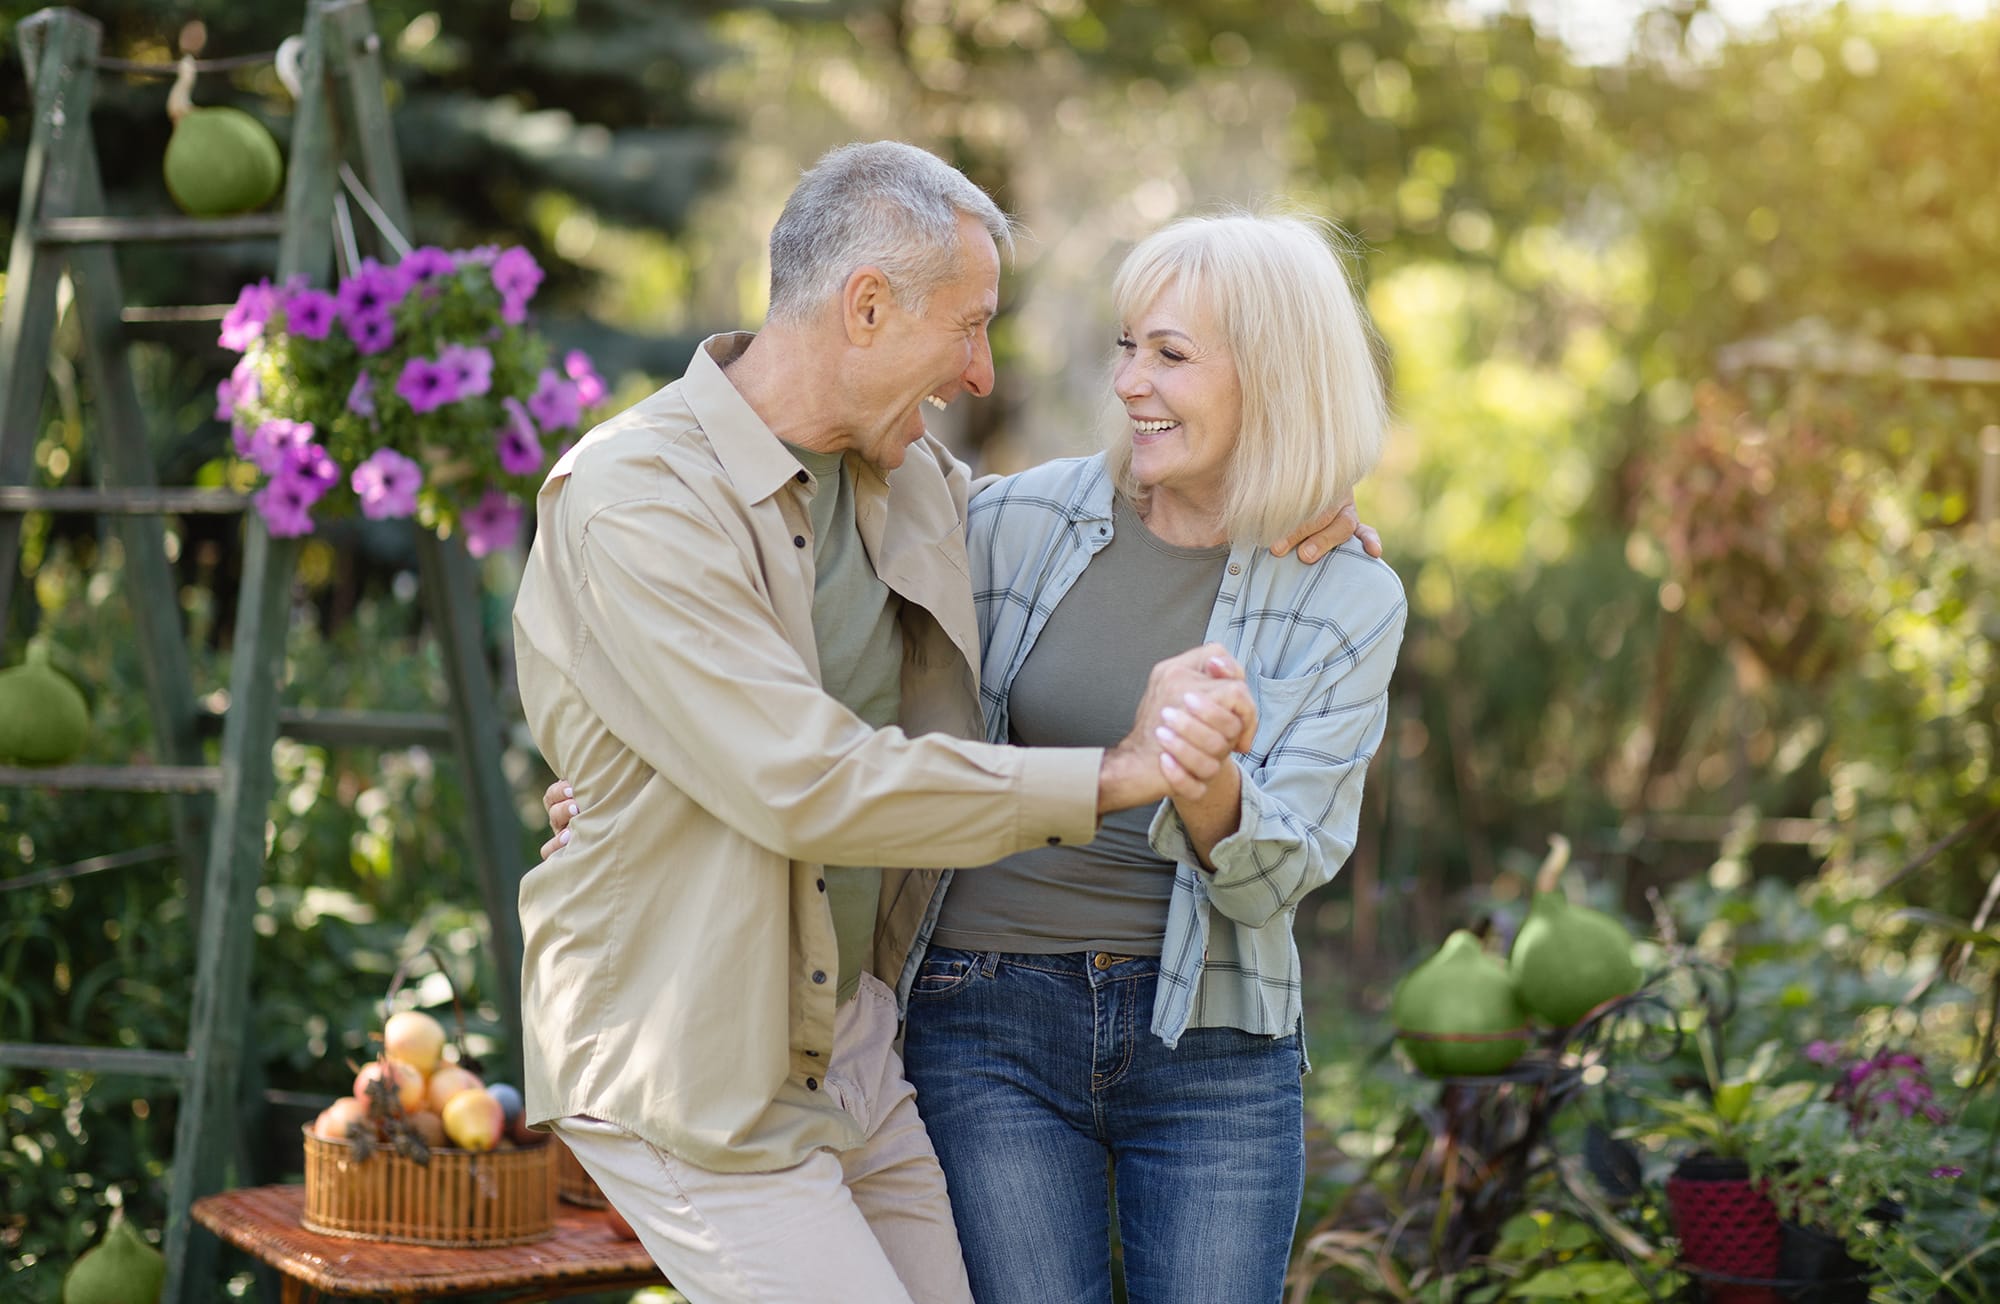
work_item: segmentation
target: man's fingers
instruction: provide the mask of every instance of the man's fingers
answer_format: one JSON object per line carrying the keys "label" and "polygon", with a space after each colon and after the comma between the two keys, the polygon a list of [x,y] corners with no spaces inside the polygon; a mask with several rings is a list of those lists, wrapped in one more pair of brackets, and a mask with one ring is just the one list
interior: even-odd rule
{"label": "man's fingers", "polygon": [[1373,558],[1380,559],[1383,555],[1383,546],[1378,532],[1372,527],[1365,524],[1361,524],[1356,527],[1355,535],[1366,553]]}

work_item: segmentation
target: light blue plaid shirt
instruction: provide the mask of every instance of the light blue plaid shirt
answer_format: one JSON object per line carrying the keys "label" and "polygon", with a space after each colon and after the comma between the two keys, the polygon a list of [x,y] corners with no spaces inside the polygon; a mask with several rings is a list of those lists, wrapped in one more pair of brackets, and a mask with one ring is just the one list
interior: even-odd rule
{"label": "light blue plaid shirt", "polygon": [[[1299,900],[1334,876],[1353,849],[1366,768],[1384,733],[1389,684],[1408,608],[1395,572],[1351,541],[1312,567],[1249,543],[1233,546],[1206,635],[1243,662],[1260,715],[1251,752],[1235,758],[1243,772],[1240,827],[1212,850],[1213,873],[1202,868],[1171,802],[1162,802],[1149,831],[1154,849],[1176,865],[1152,1029],[1171,1048],[1188,1027],[1226,1026],[1269,1036],[1287,1035],[1300,1025],[1302,979],[1291,923]],[[982,651],[980,695],[990,742],[1008,741],[1008,690],[1052,612],[1113,531],[1113,487],[1103,457],[1062,459],[989,484],[971,503],[968,536]],[[898,986],[906,994],[930,941],[950,874],[940,883]]]}

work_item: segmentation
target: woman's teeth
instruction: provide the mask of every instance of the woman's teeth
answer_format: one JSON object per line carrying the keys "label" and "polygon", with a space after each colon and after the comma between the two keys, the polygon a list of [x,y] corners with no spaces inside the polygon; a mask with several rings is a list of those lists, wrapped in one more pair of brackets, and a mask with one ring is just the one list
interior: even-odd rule
{"label": "woman's teeth", "polygon": [[1134,429],[1141,433],[1158,433],[1172,428],[1179,423],[1172,420],[1140,420],[1134,419],[1132,423]]}

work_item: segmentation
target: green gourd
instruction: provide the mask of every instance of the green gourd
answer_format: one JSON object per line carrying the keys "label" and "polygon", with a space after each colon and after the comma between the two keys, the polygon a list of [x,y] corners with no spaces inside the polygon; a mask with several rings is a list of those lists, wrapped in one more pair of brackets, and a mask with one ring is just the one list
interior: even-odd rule
{"label": "green gourd", "polygon": [[1401,981],[1392,1002],[1392,1019],[1399,1033],[1485,1036],[1523,1030],[1524,1036],[1459,1042],[1400,1038],[1400,1044],[1420,1071],[1435,1076],[1474,1076],[1502,1072],[1526,1051],[1525,1018],[1506,967],[1483,950],[1478,939],[1465,929],[1451,933],[1437,953]]}
{"label": "green gourd", "polygon": [[1529,1012],[1555,1027],[1569,1028],[1602,1003],[1637,989],[1642,976],[1631,955],[1633,940],[1621,922],[1596,910],[1571,904],[1559,889],[1560,874],[1567,860],[1568,843],[1559,841],[1539,875],[1529,916],[1517,934],[1510,955],[1510,966],[1521,1001]]}
{"label": "green gourd", "polygon": [[283,179],[283,161],[274,137],[256,118],[231,106],[195,108],[191,99],[193,68],[186,62],[170,97],[168,112],[176,124],[162,163],[166,185],[175,202],[192,216],[215,217],[252,211],[265,205],[275,196]]}
{"label": "green gourd", "polygon": [[89,733],[90,719],[86,699],[75,684],[50,664],[49,645],[38,639],[29,643],[24,664],[0,672],[0,763],[37,766],[66,764],[81,754]]}
{"label": "green gourd", "polygon": [[122,1210],[114,1211],[107,1232],[99,1244],[79,1257],[64,1279],[61,1304],[159,1304],[166,1272],[165,1257],[125,1220]]}

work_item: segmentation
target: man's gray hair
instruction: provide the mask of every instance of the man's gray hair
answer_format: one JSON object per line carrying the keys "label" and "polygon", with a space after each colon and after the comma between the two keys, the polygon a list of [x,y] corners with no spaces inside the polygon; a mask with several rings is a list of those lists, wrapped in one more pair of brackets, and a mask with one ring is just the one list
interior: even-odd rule
{"label": "man's gray hair", "polygon": [[960,271],[960,215],[976,217],[1004,253],[1012,254],[1012,224],[991,198],[959,171],[924,150],[900,142],[882,141],[844,146],[828,152],[802,177],[771,232],[770,321],[800,322],[837,295],[855,270],[872,264],[885,274],[900,305],[921,314],[932,292]]}

